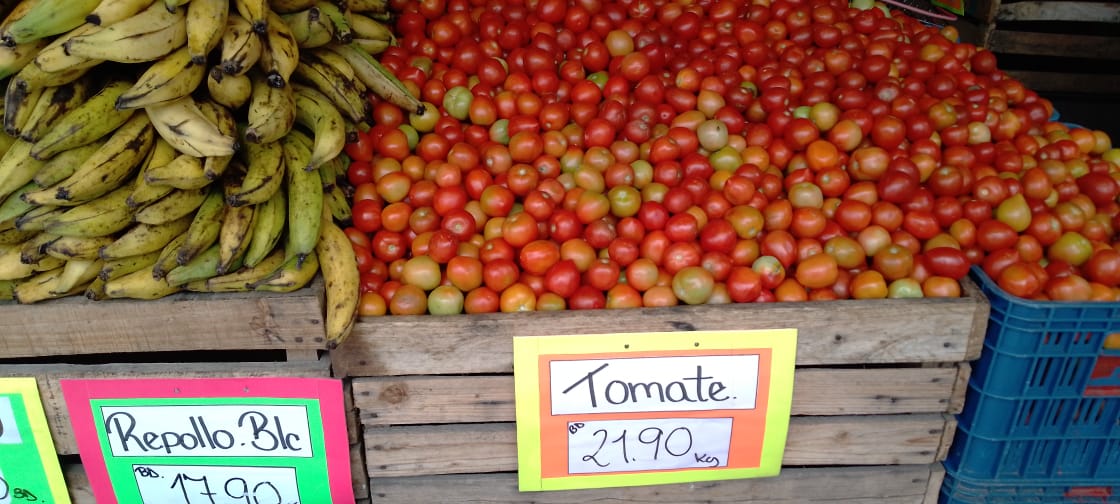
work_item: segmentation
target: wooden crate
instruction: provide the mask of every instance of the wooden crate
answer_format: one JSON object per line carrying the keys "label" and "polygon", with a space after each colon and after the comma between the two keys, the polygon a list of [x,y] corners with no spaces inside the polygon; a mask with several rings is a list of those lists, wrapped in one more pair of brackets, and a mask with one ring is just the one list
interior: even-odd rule
{"label": "wooden crate", "polygon": [[1114,64],[1120,61],[1120,1],[1044,0],[983,0],[969,12],[976,17],[962,28],[962,39],[987,48],[1000,56],[1000,67],[1032,89],[1045,95],[1049,93],[1067,93],[1113,95],[1120,86],[1120,73]]}
{"label": "wooden crate", "polygon": [[[29,306],[5,302],[0,304],[0,377],[35,376],[56,450],[61,458],[73,502],[81,504],[95,502],[77,456],[78,451],[59,383],[61,379],[130,378],[269,377],[331,377],[331,369],[323,327],[322,282],[318,280],[306,288],[292,293],[180,294],[153,301],[117,300],[92,302],[79,297],[53,300]],[[350,428],[354,477],[359,495],[368,495],[367,481],[361,461],[362,451],[355,426]]]}
{"label": "wooden crate", "polygon": [[[964,298],[702,306],[636,310],[479,315],[460,317],[388,317],[359,323],[349,341],[331,352],[335,375],[351,378],[353,399],[362,429],[371,502],[538,502],[854,502],[935,503],[943,472],[940,467],[956,429],[952,414],[961,411],[970,368],[965,362],[979,356],[989,307],[973,283],[966,280]],[[511,345],[513,337],[541,335],[780,328],[793,326],[799,330],[792,413],[782,475],[776,478],[634,488],[518,494]]]}

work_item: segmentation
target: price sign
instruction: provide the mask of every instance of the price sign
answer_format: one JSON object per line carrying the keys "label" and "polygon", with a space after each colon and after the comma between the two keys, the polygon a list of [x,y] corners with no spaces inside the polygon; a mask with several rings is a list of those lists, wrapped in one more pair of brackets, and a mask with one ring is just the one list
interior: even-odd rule
{"label": "price sign", "polygon": [[526,491],[608,487],[773,476],[780,471],[789,419],[796,345],[796,329],[757,331],[712,331],[534,337],[514,338],[514,354],[520,490]]}
{"label": "price sign", "polygon": [[70,501],[41,402],[35,378],[0,378],[0,504],[45,503],[57,503],[68,504]]}
{"label": "price sign", "polygon": [[99,503],[205,504],[290,504],[353,501],[348,442],[343,411],[341,384],[338,380],[306,378],[243,378],[235,379],[121,380],[61,380],[81,456],[94,493]]}

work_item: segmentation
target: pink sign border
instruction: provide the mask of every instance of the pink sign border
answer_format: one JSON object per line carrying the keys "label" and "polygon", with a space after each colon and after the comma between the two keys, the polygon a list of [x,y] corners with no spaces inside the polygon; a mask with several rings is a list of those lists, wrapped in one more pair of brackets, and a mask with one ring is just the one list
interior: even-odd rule
{"label": "pink sign border", "polygon": [[353,503],[354,497],[350,467],[349,444],[345,419],[341,380],[328,378],[250,377],[242,378],[114,379],[64,379],[60,382],[84,469],[97,502],[105,504],[118,504],[117,498],[111,485],[94,423],[90,399],[122,399],[248,397],[318,399],[323,422],[325,451],[330,489],[335,503]]}

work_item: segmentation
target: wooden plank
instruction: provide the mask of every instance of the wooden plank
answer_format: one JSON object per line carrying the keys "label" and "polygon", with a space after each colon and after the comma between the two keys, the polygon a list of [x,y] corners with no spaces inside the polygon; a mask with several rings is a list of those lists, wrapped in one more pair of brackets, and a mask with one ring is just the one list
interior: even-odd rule
{"label": "wooden plank", "polygon": [[969,279],[966,281],[961,281],[963,295],[972,298],[983,299],[984,301],[978,304],[977,309],[972,313],[973,318],[970,325],[971,329],[971,333],[968,337],[966,345],[964,361],[970,361],[979,359],[981,355],[985,338],[990,315],[991,306],[986,297],[981,291],[978,285]]}
{"label": "wooden plank", "polygon": [[989,48],[992,52],[1028,55],[1089,58],[1094,59],[1114,59],[1120,52],[1120,37],[1055,33],[1008,31],[997,29],[989,36]]}
{"label": "wooden plank", "polygon": [[967,394],[968,384],[971,373],[971,366],[967,363],[959,363],[957,366],[957,371],[953,387],[953,391],[950,397],[948,408],[948,413],[953,414],[958,414],[963,411],[964,402]]}
{"label": "wooden plank", "polygon": [[982,24],[991,24],[1000,8],[1001,0],[977,0],[975,1],[965,2],[965,11],[968,16],[977,20]]}
{"label": "wooden plank", "polygon": [[1032,0],[1001,4],[996,15],[997,21],[1058,21],[1120,23],[1120,3],[1112,2],[1070,1],[1047,1]]}
{"label": "wooden plank", "polygon": [[[790,419],[789,433],[783,461],[784,465],[884,465],[927,464],[935,462],[946,421],[941,415],[877,415],[873,416],[796,417]],[[517,465],[516,432],[515,423],[479,423],[468,424],[372,427],[365,430],[366,466],[370,477],[394,477],[399,476],[514,471]]]}
{"label": "wooden plank", "polygon": [[821,302],[685,306],[661,308],[464,315],[452,317],[414,316],[392,316],[360,321],[347,341],[331,352],[336,376],[378,376],[451,374],[512,373],[512,338],[520,336],[712,330],[738,330],[794,327],[798,329],[797,364],[808,365],[934,362],[963,362],[973,344],[976,311],[988,303],[982,296],[968,296],[956,299],[882,300],[848,300]]}
{"label": "wooden plank", "polygon": [[290,293],[177,294],[160,300],[109,300],[93,302],[76,296],[25,306],[7,302],[0,305],[0,355],[9,358],[36,356],[198,350],[270,349],[326,349],[320,294],[322,282],[317,280],[312,286]]}
{"label": "wooden plank", "polygon": [[931,468],[931,472],[929,480],[927,483],[927,490],[923,500],[923,504],[939,504],[940,491],[942,486],[945,474],[945,470],[942,464],[934,464]]}
{"label": "wooden plank", "polygon": [[[353,380],[354,400],[364,426],[513,421],[515,412],[513,376],[435,376],[359,378]],[[959,375],[957,368],[848,369],[802,368],[795,371],[792,415],[832,415],[926,413],[948,412]]]}
{"label": "wooden plank", "polygon": [[83,467],[79,464],[69,464],[62,467],[64,479],[65,479],[71,500],[73,504],[96,504],[88,479]]}
{"label": "wooden plank", "polygon": [[696,483],[585,490],[522,493],[517,490],[517,473],[507,473],[379,478],[371,481],[371,502],[378,504],[397,504],[467,502],[474,504],[572,504],[593,502],[597,504],[678,504],[690,502],[720,503],[769,504],[815,503],[824,504],[918,504],[922,502],[930,481],[931,465],[906,465],[902,466],[869,467],[784,468],[780,476],[772,478],[731,480]]}
{"label": "wooden plank", "polygon": [[369,495],[368,479],[366,472],[364,458],[365,453],[364,446],[360,443],[350,445],[350,459],[352,484],[354,488],[355,498],[356,500],[368,499]]}
{"label": "wooden plank", "polygon": [[1076,93],[1106,95],[1113,95],[1120,86],[1120,75],[1114,74],[1094,74],[1036,71],[1029,70],[1007,69],[1007,74],[1023,83],[1026,87],[1041,93]]}
{"label": "wooden plank", "polygon": [[329,362],[325,357],[318,361],[277,362],[191,363],[180,362],[85,365],[61,364],[26,364],[0,365],[0,376],[28,376],[36,378],[44,409],[55,445],[56,452],[60,454],[74,454],[78,453],[59,379],[145,378],[243,377],[263,377],[282,376],[305,377],[329,377]]}

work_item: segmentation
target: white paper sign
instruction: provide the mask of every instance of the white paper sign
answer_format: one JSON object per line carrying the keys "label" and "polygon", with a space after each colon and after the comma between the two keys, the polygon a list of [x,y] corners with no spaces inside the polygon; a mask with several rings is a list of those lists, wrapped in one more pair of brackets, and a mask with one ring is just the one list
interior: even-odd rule
{"label": "white paper sign", "polygon": [[295,467],[231,467],[209,466],[136,465],[133,472],[144,504],[241,504],[248,503],[271,504],[300,504]]}
{"label": "white paper sign", "polygon": [[10,397],[0,397],[0,444],[20,444],[22,441],[11,402]]}
{"label": "white paper sign", "polygon": [[550,362],[550,383],[553,415],[596,413],[717,410],[722,409],[754,409],[757,394],[759,355],[740,355],[730,355],[574,360],[559,360]]}
{"label": "white paper sign", "polygon": [[100,408],[113,456],[194,456],[313,457],[306,407],[293,405],[210,405],[184,406],[171,405],[167,406],[114,406]]}
{"label": "white paper sign", "polygon": [[569,422],[568,470],[570,474],[608,473],[612,472],[695,468],[726,467],[730,449],[732,418],[660,418],[654,419]]}

